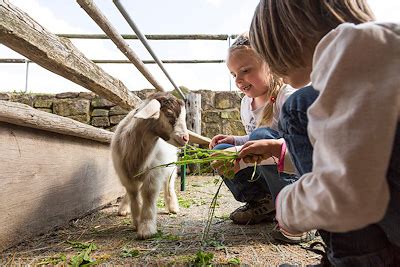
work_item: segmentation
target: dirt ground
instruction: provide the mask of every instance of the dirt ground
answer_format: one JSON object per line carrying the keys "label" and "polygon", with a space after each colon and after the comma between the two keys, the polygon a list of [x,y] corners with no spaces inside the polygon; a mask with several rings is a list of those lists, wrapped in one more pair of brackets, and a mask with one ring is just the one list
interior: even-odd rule
{"label": "dirt ground", "polygon": [[320,256],[304,249],[297,245],[291,245],[279,244],[271,239],[270,232],[273,227],[272,223],[242,226],[233,224],[228,217],[230,212],[242,204],[234,200],[227,188],[223,185],[218,197],[217,205],[208,236],[202,244],[202,237],[207,220],[210,203],[218,188],[214,181],[221,181],[217,176],[188,176],[185,192],[177,191],[180,204],[180,213],[176,215],[166,213],[160,196],[158,205],[159,209],[157,221],[159,233],[156,237],[148,240],[136,240],[136,234],[131,228],[130,217],[122,217],[117,215],[118,205],[117,201],[83,218],[71,221],[68,225],[32,239],[0,253],[0,266],[33,265],[77,265],[91,262],[95,265],[128,265],[151,266],[169,266],[206,265],[210,263],[214,265],[267,266],[276,266],[283,263],[297,264],[301,266],[319,262]]}

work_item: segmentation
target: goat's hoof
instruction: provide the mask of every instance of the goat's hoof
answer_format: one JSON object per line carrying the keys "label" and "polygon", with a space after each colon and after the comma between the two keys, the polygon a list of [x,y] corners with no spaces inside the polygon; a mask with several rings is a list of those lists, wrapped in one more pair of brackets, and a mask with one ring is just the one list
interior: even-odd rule
{"label": "goat's hoof", "polygon": [[176,214],[179,212],[179,207],[170,207],[168,208],[169,212],[169,213]]}
{"label": "goat's hoof", "polygon": [[137,237],[139,240],[145,240],[150,238],[154,236],[156,234],[139,234],[138,232]]}
{"label": "goat's hoof", "polygon": [[122,205],[122,203],[119,207],[118,211],[118,215],[121,216],[126,216],[131,213],[130,211],[130,207],[127,205]]}
{"label": "goat's hoof", "polygon": [[118,211],[118,215],[121,216],[126,216],[130,213],[127,211]]}
{"label": "goat's hoof", "polygon": [[157,232],[157,230],[156,225],[144,224],[140,224],[138,228],[137,238],[142,240],[150,238],[154,236]]}
{"label": "goat's hoof", "polygon": [[176,214],[179,212],[179,208],[178,199],[175,197],[171,197],[169,201],[167,198],[166,203],[167,205],[166,206],[168,207],[168,211],[171,213]]}

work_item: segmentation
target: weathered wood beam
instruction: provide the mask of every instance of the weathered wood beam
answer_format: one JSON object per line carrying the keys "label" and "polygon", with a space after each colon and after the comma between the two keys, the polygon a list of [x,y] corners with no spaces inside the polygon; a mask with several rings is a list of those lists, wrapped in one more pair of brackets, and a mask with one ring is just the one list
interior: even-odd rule
{"label": "weathered wood beam", "polygon": [[69,135],[110,144],[113,133],[109,131],[93,127],[94,126],[87,125],[72,119],[37,110],[27,105],[19,103],[0,100],[0,121],[37,129],[68,135]]}
{"label": "weathered wood beam", "polygon": [[156,80],[133,50],[132,50],[124,39],[101,12],[92,0],[77,0],[78,3],[86,12],[98,25],[109,37],[126,57],[131,61],[142,74],[157,90],[162,91],[166,91]]}
{"label": "weathered wood beam", "polygon": [[[163,60],[161,61],[165,64],[208,64],[223,63],[226,61],[222,59],[211,59],[209,60]],[[91,60],[95,63],[104,64],[130,64],[132,63],[128,60],[119,60],[99,59],[95,59]],[[10,58],[0,58],[0,63],[25,63],[29,62],[30,63],[34,61],[24,59]],[[154,64],[157,63],[153,60],[143,60],[142,62],[145,64]]]}
{"label": "weathered wood beam", "polygon": [[43,67],[67,79],[88,89],[122,107],[129,109],[136,106],[141,102],[139,98],[132,94],[120,80],[116,79],[108,74],[97,65],[88,59],[66,38],[61,38],[48,31],[35,21],[27,14],[6,0],[0,0],[0,42]]}
{"label": "weathered wood beam", "polygon": [[[226,41],[229,37],[233,38],[233,39],[237,37],[237,34],[233,35],[221,34],[146,34],[145,37],[149,40],[217,40]],[[105,34],[83,34],[65,33],[55,34],[60,37],[66,37],[72,39],[111,39]],[[136,40],[139,38],[135,35],[131,34],[120,34],[125,39]]]}

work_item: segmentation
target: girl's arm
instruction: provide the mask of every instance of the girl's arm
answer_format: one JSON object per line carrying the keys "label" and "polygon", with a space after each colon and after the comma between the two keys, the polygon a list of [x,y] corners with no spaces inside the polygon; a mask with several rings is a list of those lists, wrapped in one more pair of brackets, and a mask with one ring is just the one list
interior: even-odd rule
{"label": "girl's arm", "polygon": [[233,136],[234,141],[234,145],[238,146],[241,145],[245,144],[248,140],[249,142],[249,135],[244,135],[246,136]]}
{"label": "girl's arm", "polygon": [[311,77],[314,88],[321,93],[309,110],[309,135],[314,147],[312,172],[304,175],[297,182],[282,189],[276,201],[277,218],[281,226],[290,232],[301,232],[313,229],[322,229],[334,232],[345,232],[361,228],[381,220],[385,213],[389,199],[389,193],[386,174],[392,149],[395,131],[399,121],[400,107],[400,80],[399,76],[400,56],[400,35],[389,27],[371,23],[356,26],[352,24],[343,24],[323,38],[318,45],[314,55],[313,70]]}

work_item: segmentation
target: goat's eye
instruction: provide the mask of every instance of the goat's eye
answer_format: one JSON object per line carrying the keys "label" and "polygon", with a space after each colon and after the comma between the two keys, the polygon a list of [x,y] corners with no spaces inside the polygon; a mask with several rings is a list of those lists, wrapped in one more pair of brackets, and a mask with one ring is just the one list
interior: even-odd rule
{"label": "goat's eye", "polygon": [[171,125],[175,125],[176,121],[176,117],[175,117],[173,112],[172,111],[168,111],[166,112],[165,113],[165,114],[168,120]]}

